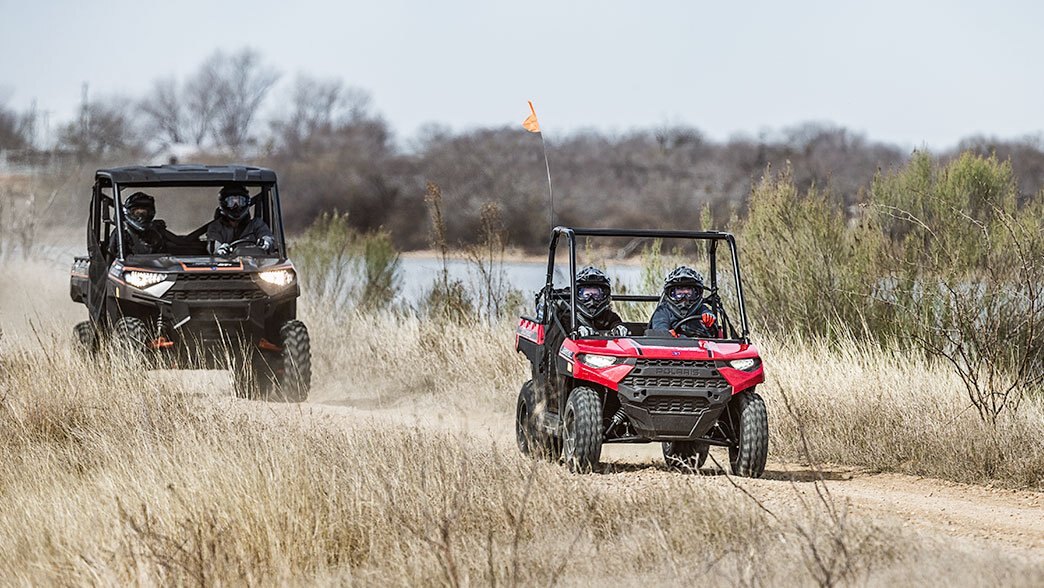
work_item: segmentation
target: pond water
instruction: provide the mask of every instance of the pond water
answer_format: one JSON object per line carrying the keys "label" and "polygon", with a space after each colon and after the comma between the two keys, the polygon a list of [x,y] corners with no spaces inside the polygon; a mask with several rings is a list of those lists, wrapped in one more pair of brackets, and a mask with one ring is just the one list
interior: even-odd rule
{"label": "pond water", "polygon": [[[409,304],[415,304],[423,299],[442,270],[442,262],[436,258],[409,257],[400,259],[403,285],[402,299]],[[536,292],[542,288],[546,280],[547,262],[505,261],[502,266],[504,286],[522,292],[525,300],[532,300]],[[447,269],[451,280],[461,280],[472,294],[483,290],[484,282],[474,264],[461,259],[452,259],[447,261]],[[614,288],[621,284],[626,285],[632,292],[641,281],[641,267],[636,265],[610,264],[602,268],[611,278]],[[560,266],[556,264],[554,280],[556,287],[568,284],[568,265]]]}

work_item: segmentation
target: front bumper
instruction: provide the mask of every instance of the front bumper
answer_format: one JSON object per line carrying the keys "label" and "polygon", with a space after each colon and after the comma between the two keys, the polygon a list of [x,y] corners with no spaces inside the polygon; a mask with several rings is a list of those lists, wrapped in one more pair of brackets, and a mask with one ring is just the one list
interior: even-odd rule
{"label": "front bumper", "polygon": [[621,406],[638,435],[654,441],[692,440],[704,437],[714,425],[731,398],[733,388],[718,369],[724,366],[723,362],[639,359],[634,368],[618,385],[618,395]]}

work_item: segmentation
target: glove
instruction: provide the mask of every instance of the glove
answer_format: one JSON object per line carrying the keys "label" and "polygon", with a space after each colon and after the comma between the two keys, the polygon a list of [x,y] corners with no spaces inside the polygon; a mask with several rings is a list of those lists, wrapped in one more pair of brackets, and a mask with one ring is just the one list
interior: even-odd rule
{"label": "glove", "polygon": [[622,324],[615,327],[611,330],[611,334],[617,337],[624,337],[630,335],[628,328]]}
{"label": "glove", "polygon": [[264,236],[258,240],[258,246],[270,254],[273,250],[275,245],[275,241],[273,237],[269,236]]}
{"label": "glove", "polygon": [[232,254],[232,248],[230,244],[224,243],[215,243],[215,252],[218,256],[227,257]]}
{"label": "glove", "polygon": [[583,337],[588,337],[596,334],[595,330],[585,325],[580,325],[577,330],[578,336],[582,338]]}
{"label": "glove", "polygon": [[716,318],[713,314],[708,312],[704,312],[701,317],[701,321],[704,326],[709,329],[715,325]]}

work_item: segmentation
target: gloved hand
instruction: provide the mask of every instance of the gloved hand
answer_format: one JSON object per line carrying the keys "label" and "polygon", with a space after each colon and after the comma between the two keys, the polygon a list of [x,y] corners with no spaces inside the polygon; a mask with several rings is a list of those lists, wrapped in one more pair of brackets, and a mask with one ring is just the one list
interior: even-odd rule
{"label": "gloved hand", "polygon": [[709,329],[715,325],[716,318],[713,314],[708,312],[704,312],[701,316],[701,321],[704,326]]}
{"label": "gloved hand", "polygon": [[275,246],[275,241],[273,237],[269,236],[265,236],[258,240],[258,246],[268,253],[272,252]]}
{"label": "gloved hand", "polygon": [[232,252],[232,248],[230,244],[225,243],[215,242],[214,250],[215,254],[219,256],[226,257],[231,256]]}
{"label": "gloved hand", "polygon": [[596,334],[595,330],[585,325],[580,325],[577,330],[578,336],[581,337],[588,337]]}
{"label": "gloved hand", "polygon": [[628,328],[625,325],[621,324],[611,329],[611,334],[617,337],[624,337],[630,335]]}

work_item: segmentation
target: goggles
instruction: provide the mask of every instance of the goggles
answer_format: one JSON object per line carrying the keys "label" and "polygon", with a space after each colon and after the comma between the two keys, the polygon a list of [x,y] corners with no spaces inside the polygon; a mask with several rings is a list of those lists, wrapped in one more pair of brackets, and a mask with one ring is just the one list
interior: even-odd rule
{"label": "goggles", "polygon": [[235,209],[244,208],[248,206],[251,200],[249,196],[243,195],[230,195],[223,198],[224,207],[231,209]]}
{"label": "goggles", "polygon": [[702,289],[694,286],[675,286],[668,291],[668,295],[673,302],[695,302],[702,296]]}
{"label": "goggles", "polygon": [[608,290],[600,286],[579,286],[577,289],[577,299],[586,302],[601,302],[607,299],[609,295]]}
{"label": "goggles", "polygon": [[146,207],[132,207],[127,212],[128,216],[139,222],[149,222],[155,217],[155,212],[153,209]]}

